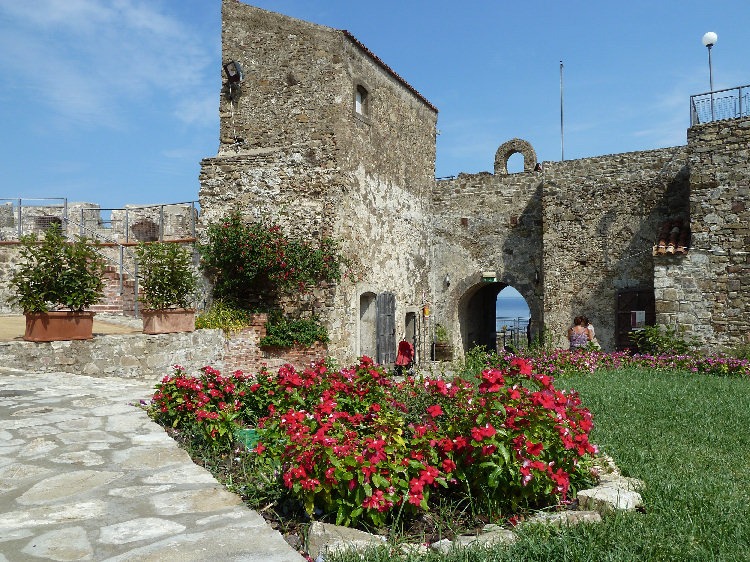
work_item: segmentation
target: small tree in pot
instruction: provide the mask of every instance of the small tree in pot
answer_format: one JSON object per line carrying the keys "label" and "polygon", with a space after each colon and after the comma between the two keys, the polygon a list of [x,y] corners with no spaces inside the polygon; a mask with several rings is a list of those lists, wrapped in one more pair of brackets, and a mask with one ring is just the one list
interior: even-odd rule
{"label": "small tree in pot", "polygon": [[191,253],[185,248],[175,243],[156,242],[139,244],[135,249],[138,260],[138,275],[142,292],[138,297],[143,306],[142,314],[144,325],[143,331],[150,334],[191,331],[195,330],[195,311],[192,307],[197,289],[197,281],[193,267]]}
{"label": "small tree in pot", "polygon": [[40,241],[35,234],[22,237],[20,255],[23,261],[17,266],[11,278],[11,285],[15,293],[10,299],[12,303],[21,307],[26,317],[26,332],[23,338],[30,341],[48,341],[92,338],[93,313],[84,309],[97,303],[102,298],[104,285],[102,278],[104,270],[104,259],[96,250],[92,243],[84,237],[77,237],[72,243],[66,239],[59,224],[53,224]]}

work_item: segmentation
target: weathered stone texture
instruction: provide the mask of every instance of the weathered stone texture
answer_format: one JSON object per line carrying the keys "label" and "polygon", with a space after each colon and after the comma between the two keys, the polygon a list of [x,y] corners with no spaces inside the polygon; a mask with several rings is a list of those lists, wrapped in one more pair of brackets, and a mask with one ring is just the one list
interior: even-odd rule
{"label": "weathered stone texture", "polygon": [[[706,345],[731,347],[743,343],[750,343],[750,170],[747,165],[750,154],[750,119],[715,122],[696,126],[688,130],[688,149],[691,174],[691,215],[692,245],[689,256],[664,265],[664,289],[656,292],[657,305],[673,300],[666,288],[673,288],[680,306],[678,314],[665,314],[657,319],[660,323],[685,327],[688,332],[700,338]],[[662,275],[658,268],[654,275]]]}
{"label": "weathered stone texture", "polygon": [[180,364],[192,373],[206,365],[218,365],[222,367],[224,338],[220,330],[200,330],[190,333],[147,336],[139,334],[96,336],[93,340],[63,341],[41,343],[20,341],[0,342],[0,363],[11,366],[33,366],[33,370],[39,372],[50,372],[61,371],[92,376],[111,376],[156,381],[171,373],[173,364]]}
{"label": "weathered stone texture", "polygon": [[[585,314],[593,321],[602,347],[608,351],[627,342],[630,309],[617,313],[618,295],[632,290],[653,296],[656,322],[679,327],[713,347],[737,345],[750,338],[750,168],[750,119],[735,119],[691,127],[686,146],[547,163],[535,172],[536,154],[529,142],[514,138],[498,146],[492,173],[461,174],[451,179],[434,180],[437,109],[349,33],[258,9],[235,0],[223,0],[223,64],[237,60],[245,74],[239,90],[224,78],[219,101],[220,125],[218,155],[202,161],[200,180],[201,229],[237,208],[248,218],[270,217],[289,234],[315,241],[330,235],[341,241],[341,252],[355,263],[351,276],[334,285],[320,285],[309,295],[282,303],[284,307],[298,306],[305,315],[318,314],[330,332],[329,353],[345,363],[376,349],[374,323],[365,303],[386,292],[395,295],[395,337],[405,333],[407,315],[415,315],[418,360],[427,360],[436,322],[446,325],[458,357],[474,343],[495,345],[494,303],[499,290],[511,285],[523,295],[530,307],[532,336],[545,332],[549,343],[567,347],[565,333],[574,315]],[[652,252],[663,223],[680,219],[692,235],[686,254],[662,255]],[[17,256],[13,250],[0,253],[0,298]],[[524,173],[507,174],[507,159],[517,152],[524,157]],[[13,228],[13,209],[0,207],[0,229]],[[425,304],[433,311],[430,318],[419,314]],[[493,280],[483,280],[483,272],[494,272]]]}
{"label": "weathered stone texture", "polygon": [[240,370],[253,375],[265,367],[273,371],[288,363],[301,370],[329,355],[326,346],[319,343],[312,346],[271,349],[260,349],[259,341],[265,334],[266,314],[256,314],[250,327],[227,337],[221,330],[203,329],[188,333],[175,333],[155,335],[138,334],[116,335],[99,335],[90,340],[64,341],[42,343],[13,340],[0,343],[0,363],[12,367],[26,366],[38,372],[65,372],[96,377],[118,377],[156,382],[172,372],[174,365],[181,365],[189,373],[195,376],[202,367],[209,365],[227,373]]}
{"label": "weathered stone texture", "polygon": [[[530,143],[516,138],[501,144],[495,155],[494,173],[461,174],[455,179],[434,181],[435,109],[348,33],[260,10],[233,0],[224,0],[223,61],[239,60],[252,86],[230,100],[225,87],[222,100],[219,156],[203,161],[201,201],[207,221],[238,205],[251,215],[266,212],[287,222],[285,227],[312,235],[331,234],[343,240],[343,251],[358,262],[357,284],[341,283],[332,290],[322,314],[332,335],[331,352],[350,359],[363,349],[362,323],[358,317],[359,297],[365,293],[394,292],[399,333],[405,313],[430,303],[434,316],[420,319],[421,337],[431,338],[436,321],[446,325],[457,350],[466,350],[474,343],[493,343],[485,338],[495,328],[490,307],[499,290],[510,285],[520,291],[530,306],[532,334],[545,329],[553,344],[566,346],[564,333],[573,316],[583,313],[592,319],[605,350],[616,346],[618,293],[633,289],[655,294],[657,321],[682,324],[692,333],[714,343],[735,341],[733,334],[747,323],[746,281],[747,261],[741,253],[749,243],[746,160],[748,127],[734,120],[689,131],[689,146],[542,164],[543,170],[533,172],[537,157]],[[663,222],[678,219],[691,226],[694,240],[688,257],[654,257],[651,250]],[[524,157],[524,173],[507,174],[507,159],[517,152]],[[357,88],[368,94],[361,113],[354,110]],[[700,259],[702,245],[713,254],[708,267]],[[495,272],[495,283],[481,280],[484,271]]]}
{"label": "weathered stone texture", "polygon": [[[490,308],[490,317],[477,319],[478,309],[486,309],[485,300],[493,301],[503,287],[512,286],[523,295],[530,307],[532,316],[532,331],[535,335],[542,324],[541,261],[541,197],[542,175],[534,172],[510,175],[485,173],[463,174],[454,179],[437,181],[432,193],[432,211],[429,222],[433,230],[431,282],[435,307],[435,323],[446,325],[455,347],[467,349],[473,342],[480,342],[489,327],[494,332],[494,304]],[[484,271],[495,271],[497,283],[488,283],[481,279]],[[447,274],[451,283],[444,282]]]}
{"label": "weathered stone texture", "polygon": [[672,148],[559,162],[544,162],[543,215],[544,321],[554,344],[566,346],[565,331],[574,316],[584,314],[592,320],[601,344],[606,349],[614,348],[616,295],[620,289],[653,289],[652,248],[660,225],[665,219],[688,216],[689,179],[685,146]]}
{"label": "weathered stone texture", "polygon": [[[239,207],[249,217],[269,216],[291,234],[302,234],[314,241],[324,234],[341,240],[344,254],[355,260],[355,284],[349,279],[327,289],[326,306],[318,312],[330,329],[330,351],[348,361],[360,353],[358,329],[359,295],[366,291],[395,293],[399,328],[403,331],[404,310],[421,305],[421,294],[427,292],[427,231],[423,219],[430,200],[426,196],[434,180],[436,110],[348,33],[282,16],[231,0],[223,1],[223,59],[239,61],[245,74],[242,92],[230,99],[226,84],[220,102],[220,146],[218,156],[202,161],[200,198],[204,225]],[[358,87],[367,91],[362,113],[355,112],[355,98]]]}

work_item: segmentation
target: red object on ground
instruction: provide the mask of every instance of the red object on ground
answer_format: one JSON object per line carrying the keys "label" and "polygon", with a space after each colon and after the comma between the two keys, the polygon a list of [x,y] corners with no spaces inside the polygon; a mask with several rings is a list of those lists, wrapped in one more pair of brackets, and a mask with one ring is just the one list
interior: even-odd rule
{"label": "red object on ground", "polygon": [[412,344],[407,341],[403,340],[398,343],[397,357],[395,363],[397,365],[406,366],[413,362],[414,354],[414,349]]}

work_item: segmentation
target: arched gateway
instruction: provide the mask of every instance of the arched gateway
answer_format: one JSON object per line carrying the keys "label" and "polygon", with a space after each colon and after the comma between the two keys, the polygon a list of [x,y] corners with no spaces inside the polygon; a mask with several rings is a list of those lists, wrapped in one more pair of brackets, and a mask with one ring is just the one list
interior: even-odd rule
{"label": "arched gateway", "polygon": [[[512,340],[503,341],[503,335],[498,331],[497,316],[497,301],[499,293],[504,289],[512,286],[508,283],[495,281],[489,282],[484,281],[470,286],[463,294],[458,302],[457,312],[462,351],[467,351],[473,347],[480,346],[492,351],[498,350],[505,344],[520,341],[526,343],[529,333],[527,327],[532,321],[519,323],[507,322],[509,331],[514,335]],[[533,306],[527,301],[530,314],[533,318]]]}

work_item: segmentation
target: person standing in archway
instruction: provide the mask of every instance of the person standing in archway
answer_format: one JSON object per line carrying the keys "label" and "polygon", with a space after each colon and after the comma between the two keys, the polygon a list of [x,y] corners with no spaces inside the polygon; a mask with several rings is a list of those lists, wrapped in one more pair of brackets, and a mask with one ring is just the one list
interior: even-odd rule
{"label": "person standing in archway", "polygon": [[395,363],[395,374],[399,376],[403,374],[405,370],[408,371],[413,366],[414,354],[414,349],[413,345],[402,337],[398,345],[397,356]]}

